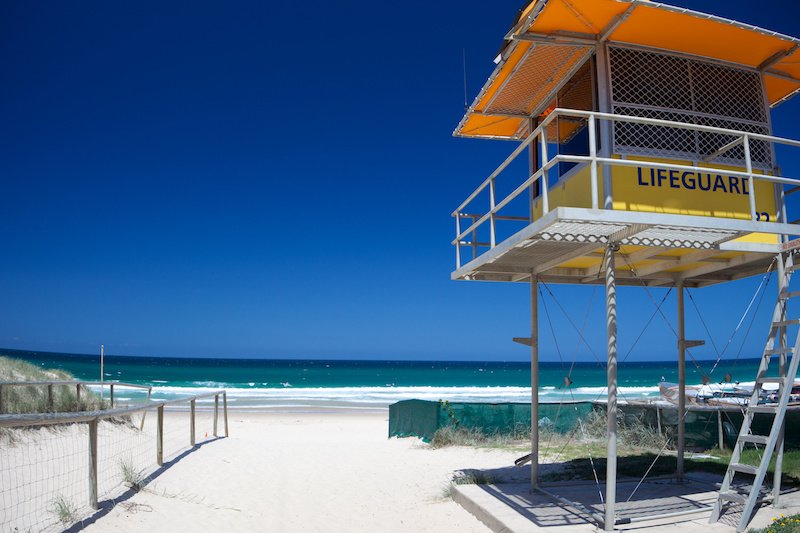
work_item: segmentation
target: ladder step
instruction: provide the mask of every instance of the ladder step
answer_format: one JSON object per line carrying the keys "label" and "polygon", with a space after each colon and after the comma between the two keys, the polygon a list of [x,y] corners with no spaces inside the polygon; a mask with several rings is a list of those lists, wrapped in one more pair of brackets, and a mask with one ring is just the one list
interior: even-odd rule
{"label": "ladder step", "polygon": [[800,265],[793,265],[786,268],[785,267],[785,272],[788,273],[794,272],[800,269]]}
{"label": "ladder step", "polygon": [[770,383],[785,384],[786,382],[786,378],[784,377],[764,377],[757,380],[757,383],[762,384]]}
{"label": "ladder step", "polygon": [[739,463],[731,463],[729,466],[730,469],[734,471],[751,475],[756,475],[758,472],[758,467],[750,465]]}
{"label": "ladder step", "polygon": [[741,494],[734,492],[728,491],[726,492],[719,492],[719,498],[721,499],[743,504],[747,502],[747,497]]}
{"label": "ladder step", "polygon": [[780,294],[780,298],[786,300],[798,297],[800,297],[800,291],[784,291]]}
{"label": "ladder step", "polygon": [[792,347],[788,347],[787,345],[787,347],[769,350],[765,350],[764,355],[772,355],[789,354],[794,352],[794,348]]}
{"label": "ladder step", "polygon": [[752,406],[748,407],[748,411],[754,413],[766,413],[775,414],[777,410],[777,405],[768,405],[764,404],[766,405],[762,405]]}
{"label": "ladder step", "polygon": [[748,443],[766,445],[768,441],[769,436],[757,435],[743,435],[739,437],[739,442],[744,443]]}
{"label": "ladder step", "polygon": [[796,325],[800,324],[800,319],[792,319],[788,320],[773,322],[772,324],[772,328],[775,329],[781,327]]}

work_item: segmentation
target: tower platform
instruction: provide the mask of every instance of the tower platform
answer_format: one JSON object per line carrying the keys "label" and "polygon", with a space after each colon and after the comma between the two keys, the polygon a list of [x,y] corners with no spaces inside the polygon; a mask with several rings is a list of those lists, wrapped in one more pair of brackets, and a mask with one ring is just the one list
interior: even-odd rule
{"label": "tower platform", "polygon": [[532,274],[549,283],[603,283],[601,272],[604,245],[608,242],[618,242],[621,246],[616,283],[623,285],[670,285],[680,280],[688,287],[698,287],[742,278],[765,272],[779,251],[788,245],[746,241],[753,234],[800,235],[800,225],[696,216],[567,207],[557,207],[452,273],[453,280],[506,281],[529,281]]}

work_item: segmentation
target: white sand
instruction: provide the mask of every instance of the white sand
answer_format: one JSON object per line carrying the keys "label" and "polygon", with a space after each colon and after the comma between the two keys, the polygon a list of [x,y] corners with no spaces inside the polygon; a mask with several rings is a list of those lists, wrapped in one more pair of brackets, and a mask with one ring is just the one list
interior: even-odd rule
{"label": "white sand", "polygon": [[387,439],[388,414],[259,414],[230,412],[231,438],[214,441],[189,454],[162,473],[142,492],[119,504],[109,513],[87,527],[87,531],[327,531],[369,532],[386,531],[489,531],[478,520],[443,495],[453,471],[462,468],[491,468],[511,465],[519,453],[511,451],[459,448],[433,450],[415,438]]}

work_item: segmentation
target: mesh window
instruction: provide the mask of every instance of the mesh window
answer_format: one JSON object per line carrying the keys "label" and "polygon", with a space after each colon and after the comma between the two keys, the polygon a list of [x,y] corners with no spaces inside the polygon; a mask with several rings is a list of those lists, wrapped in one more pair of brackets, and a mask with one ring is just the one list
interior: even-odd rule
{"label": "mesh window", "polygon": [[[652,52],[622,48],[611,48],[612,110],[619,114],[682,122],[770,135],[770,132],[761,81],[758,73],[746,70]],[[667,158],[671,157],[696,161],[708,160],[716,163],[744,166],[744,152],[741,146],[729,150],[717,157],[709,158],[714,152],[734,140],[734,136],[664,127],[617,122],[614,126],[614,151],[619,154],[648,155]],[[751,140],[752,167],[769,170],[773,166],[770,146],[765,142]]]}

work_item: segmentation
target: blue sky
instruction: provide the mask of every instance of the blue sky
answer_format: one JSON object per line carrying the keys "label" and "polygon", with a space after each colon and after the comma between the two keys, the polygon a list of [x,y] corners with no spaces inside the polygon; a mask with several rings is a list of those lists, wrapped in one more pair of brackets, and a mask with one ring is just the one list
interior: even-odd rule
{"label": "blue sky", "polygon": [[[462,49],[467,50],[469,99],[473,98],[493,68],[492,60],[520,2],[293,2],[127,2],[5,2],[0,5],[0,172],[4,207],[0,219],[0,347],[94,353],[101,342],[114,354],[256,357],[525,360],[529,354],[509,338],[528,334],[528,286],[451,282],[453,222],[448,213],[513,149],[510,143],[456,139],[450,135],[463,112]],[[718,344],[724,344],[759,281],[749,280],[694,292]],[[752,2],[684,1],[682,5],[796,35],[800,33],[792,2],[769,2],[754,11]],[[654,307],[641,289],[622,289],[620,301],[620,353],[631,344]],[[659,319],[630,358],[674,358],[674,337]],[[576,323],[582,323],[592,287],[555,287]],[[605,337],[601,291],[596,289],[586,335],[602,355]],[[797,137],[800,101],[779,106],[774,116],[776,134]],[[753,356],[762,342],[773,300],[767,298],[743,354]],[[575,334],[550,304],[564,356],[575,355]],[[543,322],[543,359],[556,360],[555,349]],[[689,314],[689,336],[705,337],[701,324]],[[577,350],[578,359],[593,360],[584,348]],[[696,355],[714,357],[710,347]],[[666,312],[675,310],[671,295]]]}

